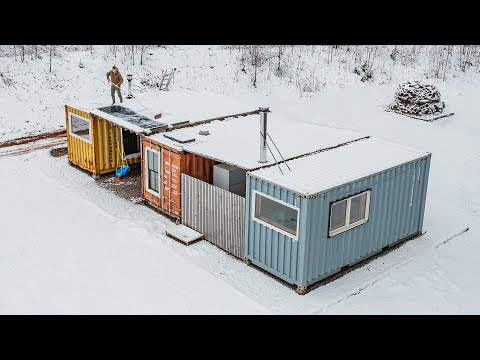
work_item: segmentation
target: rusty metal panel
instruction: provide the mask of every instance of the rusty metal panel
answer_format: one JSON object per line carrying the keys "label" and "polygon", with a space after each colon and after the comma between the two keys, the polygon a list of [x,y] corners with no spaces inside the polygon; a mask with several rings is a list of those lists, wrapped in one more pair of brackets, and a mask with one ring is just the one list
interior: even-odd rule
{"label": "rusty metal panel", "polygon": [[179,218],[181,214],[180,213],[181,205],[180,201],[181,191],[181,176],[180,167],[181,157],[177,152],[173,152],[172,149],[162,147],[161,151],[162,155],[161,161],[162,163],[163,173],[161,177],[163,185],[162,184],[163,194],[163,211],[175,217]]}
{"label": "rusty metal panel", "polygon": [[211,184],[213,183],[213,166],[219,162],[217,161],[200,156],[195,154],[188,153],[184,155],[184,172],[188,175]]}
{"label": "rusty metal panel", "polygon": [[[178,150],[155,140],[147,136],[142,136],[142,155],[145,159],[145,148],[149,147],[160,152],[160,179],[161,189],[160,196],[156,196],[146,190],[146,177],[142,176],[143,196],[147,203],[152,206],[168,215],[177,219],[181,219],[182,208],[181,204],[182,184],[182,172],[209,183],[213,182],[213,165],[217,162],[194,154],[188,153],[182,153]],[[146,174],[146,165],[144,160],[142,166],[142,172]]]}
{"label": "rusty metal panel", "polygon": [[[142,176],[143,197],[148,204],[170,216],[180,220],[181,214],[181,175],[183,167],[183,160],[182,155],[177,150],[164,145],[146,136],[142,137],[142,158],[146,159],[145,148],[149,147],[159,152],[160,156],[159,183],[161,184],[159,197],[147,191],[146,175]],[[144,160],[142,163],[142,173],[147,174],[146,163]]]}
{"label": "rusty metal panel", "polygon": [[206,240],[217,246],[240,259],[244,259],[245,219],[245,198],[229,192],[183,173],[182,178],[182,224],[190,227],[204,234]]}

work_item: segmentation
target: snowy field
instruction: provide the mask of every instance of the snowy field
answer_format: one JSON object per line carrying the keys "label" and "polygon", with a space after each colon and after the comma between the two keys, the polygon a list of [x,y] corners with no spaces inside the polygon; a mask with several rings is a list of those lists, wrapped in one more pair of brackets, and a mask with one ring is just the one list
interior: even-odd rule
{"label": "snowy field", "polygon": [[[278,83],[253,90],[245,83],[228,82],[228,75],[205,75],[214,60],[201,48],[196,64],[187,68],[188,58],[180,52],[175,59],[182,59],[183,63],[166,63],[167,54],[161,65],[176,66],[181,74],[175,80],[174,87],[223,93],[253,106],[267,106],[293,122],[304,122],[354,130],[431,152],[432,159],[424,225],[426,234],[328,284],[301,296],[277,281],[235,259],[205,241],[186,247],[165,236],[164,231],[175,225],[165,218],[146,207],[119,198],[99,186],[87,175],[69,166],[66,157],[53,158],[46,149],[19,156],[0,156],[0,186],[2,190],[0,218],[0,313],[109,313],[354,314],[451,314],[480,313],[480,283],[477,278],[480,271],[480,184],[480,134],[477,78],[453,78],[445,82],[431,80],[454,116],[429,123],[384,111],[392,99],[398,83],[362,83],[348,80],[341,86],[331,86],[317,93],[302,97],[293,89]],[[109,95],[103,84],[87,86],[88,79],[81,82],[76,54],[64,62],[74,70],[67,76],[74,84],[59,79],[60,91],[55,89],[56,81],[29,88],[20,86],[15,90],[0,89],[0,141],[35,131],[55,129],[64,124],[64,100],[103,96],[108,104]],[[91,72],[96,71],[102,80],[109,61],[82,60]],[[410,76],[399,72],[398,78]]]}

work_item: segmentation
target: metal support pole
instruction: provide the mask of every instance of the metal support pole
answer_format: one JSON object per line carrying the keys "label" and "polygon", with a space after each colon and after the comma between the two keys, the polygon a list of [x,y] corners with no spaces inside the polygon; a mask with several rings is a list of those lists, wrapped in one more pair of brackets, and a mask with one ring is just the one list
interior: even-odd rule
{"label": "metal support pole", "polygon": [[259,162],[262,163],[266,163],[267,161],[267,112],[270,110],[267,108],[260,108],[260,158]]}
{"label": "metal support pole", "polygon": [[128,85],[128,92],[127,99],[129,99],[133,98],[132,92],[132,88],[131,83],[133,76],[130,74],[127,75]]}

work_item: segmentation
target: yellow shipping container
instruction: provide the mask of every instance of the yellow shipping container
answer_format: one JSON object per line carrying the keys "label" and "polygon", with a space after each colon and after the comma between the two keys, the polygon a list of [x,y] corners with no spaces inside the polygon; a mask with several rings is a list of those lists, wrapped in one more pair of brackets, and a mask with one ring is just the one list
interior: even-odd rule
{"label": "yellow shipping container", "polygon": [[[98,115],[99,111],[97,109],[95,114],[90,111],[69,105],[65,105],[66,119],[66,126],[68,146],[68,158],[70,162],[92,173],[95,178],[102,174],[113,172],[122,165],[122,152],[125,152],[125,158],[128,164],[140,163],[141,159],[141,140],[137,125],[133,124],[129,130],[125,127],[129,125],[125,118],[119,118],[117,122],[114,116],[107,116],[110,114],[105,114],[108,120]],[[152,124],[156,124],[152,121],[148,124],[151,128],[145,128],[143,133],[152,133]],[[154,130],[163,128],[163,124],[157,123],[159,125]]]}

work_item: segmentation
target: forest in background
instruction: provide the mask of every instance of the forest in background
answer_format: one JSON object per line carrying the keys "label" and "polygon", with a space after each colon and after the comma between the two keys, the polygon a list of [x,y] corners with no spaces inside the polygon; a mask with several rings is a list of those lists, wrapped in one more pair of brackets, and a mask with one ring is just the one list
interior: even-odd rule
{"label": "forest in background", "polygon": [[[321,89],[325,81],[321,75],[328,69],[359,74],[359,81],[392,81],[392,68],[400,64],[406,67],[419,67],[426,79],[433,78],[442,80],[471,68],[478,72],[480,63],[480,46],[475,45],[278,45],[224,45],[216,48],[226,52],[235,66],[233,76],[237,81],[241,72],[249,75],[250,85],[256,87],[263,81],[267,81],[276,76],[294,85],[302,92],[315,92]],[[116,59],[117,63],[141,66],[149,63],[152,48],[164,48],[179,47],[171,45],[13,45],[1,45],[0,50],[0,57],[13,57],[17,62],[48,61],[50,73],[52,70],[52,59],[61,57],[64,52],[82,51],[93,56]]]}

